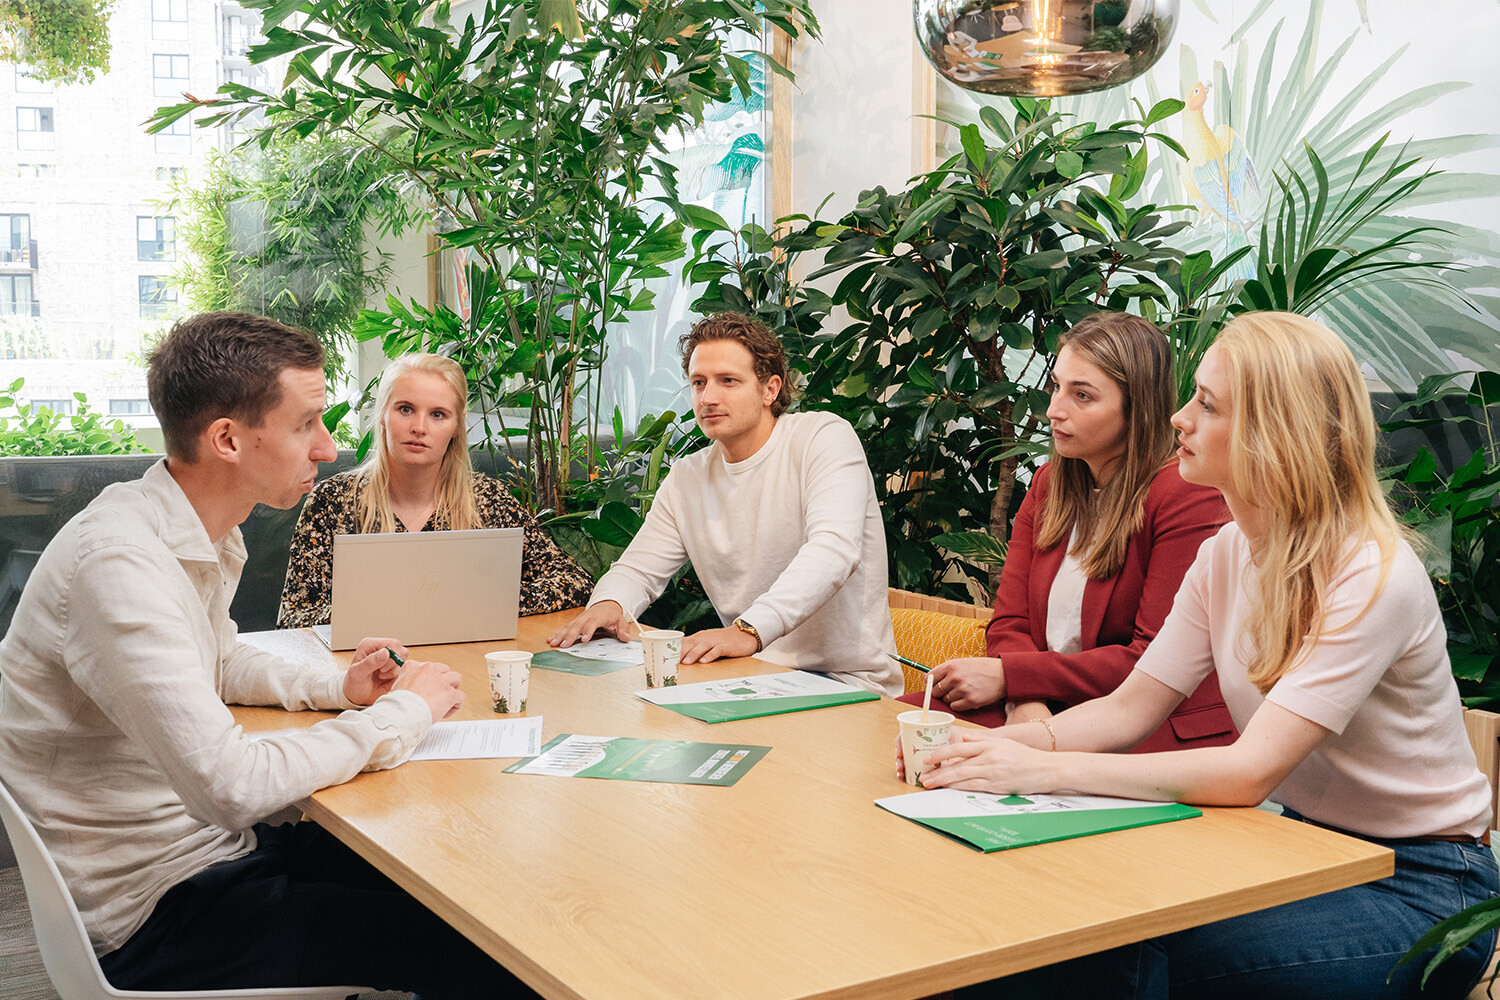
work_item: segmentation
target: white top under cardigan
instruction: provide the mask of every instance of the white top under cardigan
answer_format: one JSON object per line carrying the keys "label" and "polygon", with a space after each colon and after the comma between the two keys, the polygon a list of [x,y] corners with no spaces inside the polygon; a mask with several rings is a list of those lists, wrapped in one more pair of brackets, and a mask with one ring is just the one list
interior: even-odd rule
{"label": "white top under cardigan", "polygon": [[1376,838],[1404,838],[1438,834],[1481,835],[1488,825],[1491,794],[1464,730],[1458,693],[1447,656],[1445,631],[1432,587],[1419,559],[1405,542],[1398,542],[1383,588],[1371,603],[1381,570],[1380,548],[1372,540],[1355,551],[1328,588],[1326,631],[1303,662],[1281,678],[1264,698],[1245,677],[1250,645],[1242,624],[1259,583],[1244,534],[1232,522],[1203,544],[1176,597],[1172,612],[1136,667],[1184,695],[1215,669],[1225,701],[1241,733],[1265,699],[1332,732],[1274,791],[1270,799],[1318,822]]}
{"label": "white top under cardigan", "polygon": [[673,574],[689,560],[723,624],[742,617],[758,630],[765,648],[760,657],[786,666],[829,673],[857,686],[895,696],[903,687],[899,666],[886,655],[896,650],[889,608],[885,535],[871,474],[860,442],[849,423],[831,413],[811,412],[782,415],[765,445],[743,462],[727,463],[718,444],[677,461],[661,485],[642,528],[623,555],[596,584],[590,603],[615,600],[629,613],[637,616],[661,593]]}
{"label": "white top under cardigan", "polygon": [[414,691],[392,691],[364,711],[346,711],[307,730],[252,739],[238,728],[225,702],[296,709],[353,709],[343,695],[344,672],[289,662],[240,643],[228,612],[247,553],[237,527],[215,544],[162,461],[139,480],[110,486],[52,539],[28,581],[0,651],[0,774],[36,827],[65,878],[98,955],[115,950],[137,930],[166,890],[214,863],[247,854],[257,845],[249,826],[328,785],[344,782],[364,769],[391,767],[404,760],[431,725],[430,708]]}

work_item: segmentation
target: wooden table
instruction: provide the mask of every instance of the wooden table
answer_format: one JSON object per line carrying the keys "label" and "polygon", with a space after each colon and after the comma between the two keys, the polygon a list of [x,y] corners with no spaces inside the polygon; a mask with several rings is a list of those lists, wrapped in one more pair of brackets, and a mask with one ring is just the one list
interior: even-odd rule
{"label": "wooden table", "polygon": [[[1205,809],[1201,818],[985,855],[875,807],[871,800],[903,791],[892,771],[897,704],[890,700],[710,726],[633,698],[645,682],[639,666],[597,678],[533,669],[528,714],[544,716],[544,734],[618,735],[771,745],[774,749],[732,788],[504,774],[508,761],[416,762],[320,791],[303,805],[308,813],[548,998],[913,998],[1390,875],[1393,855],[1380,847],[1252,809]],[[465,674],[463,719],[491,716],[482,653],[499,648],[541,648],[564,614],[523,620],[517,642],[425,647],[413,656],[446,661]],[[334,657],[308,632],[258,633],[255,644],[310,661]],[[775,667],[749,659],[681,669],[682,682],[764,673]],[[248,730],[311,724],[323,714],[235,709]]]}

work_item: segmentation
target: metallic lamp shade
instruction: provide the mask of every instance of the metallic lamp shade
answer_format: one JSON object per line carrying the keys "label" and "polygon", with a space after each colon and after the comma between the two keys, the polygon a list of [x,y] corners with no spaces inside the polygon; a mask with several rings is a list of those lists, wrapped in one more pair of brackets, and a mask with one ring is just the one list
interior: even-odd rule
{"label": "metallic lamp shade", "polygon": [[1049,97],[1090,92],[1122,84],[1142,74],[1158,61],[1170,42],[1178,17],[1178,0],[912,0],[916,37],[937,71],[960,88],[1001,95]]}

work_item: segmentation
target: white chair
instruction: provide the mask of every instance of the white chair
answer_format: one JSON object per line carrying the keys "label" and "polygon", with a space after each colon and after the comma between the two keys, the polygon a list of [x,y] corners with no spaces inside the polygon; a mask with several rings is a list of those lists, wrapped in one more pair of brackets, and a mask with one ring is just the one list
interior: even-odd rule
{"label": "white chair", "polygon": [[192,1000],[298,998],[305,1000],[340,1000],[363,991],[358,987],[327,987],[206,991],[148,992],[115,989],[108,983],[95,956],[80,915],[56,865],[28,818],[23,814],[4,783],[0,781],[0,817],[14,849],[29,906],[39,950],[49,977],[62,1000],[105,1000],[109,998],[139,998],[143,1000]]}

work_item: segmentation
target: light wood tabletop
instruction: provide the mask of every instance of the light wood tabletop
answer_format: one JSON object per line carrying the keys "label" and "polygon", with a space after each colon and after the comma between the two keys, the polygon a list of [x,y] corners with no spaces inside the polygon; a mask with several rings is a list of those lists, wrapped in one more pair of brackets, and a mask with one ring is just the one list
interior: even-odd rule
{"label": "light wood tabletop", "polygon": [[[1394,865],[1387,849],[1253,809],[1206,809],[1200,818],[985,855],[875,807],[872,800],[904,791],[893,772],[897,703],[889,700],[709,726],[632,697],[645,684],[641,667],[595,678],[533,668],[528,714],[544,718],[544,735],[629,736],[767,745],[774,748],[732,788],[506,774],[507,760],[414,762],[318,792],[303,805],[308,813],[545,996],[585,1000],[675,998],[913,998],[1389,875]],[[483,653],[501,648],[544,648],[546,636],[570,615],[522,619],[518,641],[414,648],[413,658],[443,660],[462,672],[467,700],[457,718],[491,718]],[[246,637],[293,659],[348,661],[303,630]],[[680,668],[683,684],[781,669],[751,659]],[[312,724],[325,714],[235,708],[247,730]]]}

